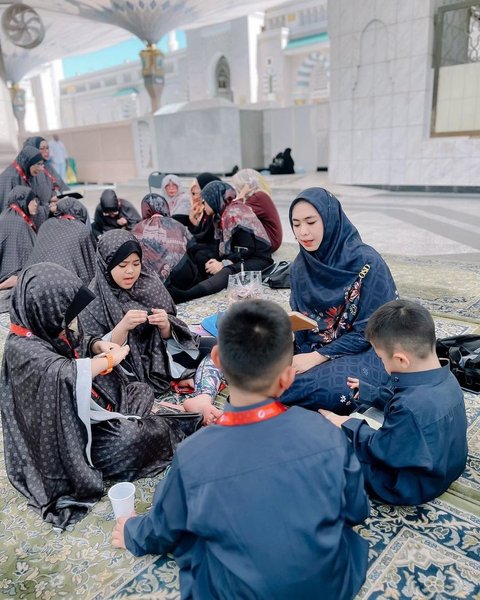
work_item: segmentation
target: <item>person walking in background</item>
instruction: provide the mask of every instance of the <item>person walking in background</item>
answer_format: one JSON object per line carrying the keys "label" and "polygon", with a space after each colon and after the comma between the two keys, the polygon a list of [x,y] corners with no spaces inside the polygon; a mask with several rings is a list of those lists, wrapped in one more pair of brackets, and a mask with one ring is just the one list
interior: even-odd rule
{"label": "person walking in background", "polygon": [[65,181],[67,176],[68,154],[64,144],[60,140],[58,134],[54,134],[52,139],[49,143],[49,147],[51,160],[54,168],[60,176],[63,181]]}

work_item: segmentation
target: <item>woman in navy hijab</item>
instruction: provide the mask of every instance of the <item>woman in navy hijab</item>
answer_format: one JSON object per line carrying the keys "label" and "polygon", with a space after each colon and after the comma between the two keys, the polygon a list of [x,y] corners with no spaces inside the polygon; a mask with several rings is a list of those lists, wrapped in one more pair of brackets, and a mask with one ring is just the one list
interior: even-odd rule
{"label": "woman in navy hijab", "polygon": [[300,246],[300,252],[291,266],[291,308],[315,319],[319,328],[315,331],[301,331],[295,333],[296,351],[293,361],[297,374],[295,382],[280,398],[285,404],[298,404],[311,409],[326,408],[340,414],[348,414],[354,410],[353,392],[347,387],[347,376],[356,377],[376,386],[387,382],[388,376],[380,360],[363,334],[368,318],[379,306],[398,297],[394,281],[387,265],[375,250],[362,242],[360,235],[343,211],[339,202],[330,192],[321,188],[309,188],[299,194],[290,207],[289,218],[295,236]]}

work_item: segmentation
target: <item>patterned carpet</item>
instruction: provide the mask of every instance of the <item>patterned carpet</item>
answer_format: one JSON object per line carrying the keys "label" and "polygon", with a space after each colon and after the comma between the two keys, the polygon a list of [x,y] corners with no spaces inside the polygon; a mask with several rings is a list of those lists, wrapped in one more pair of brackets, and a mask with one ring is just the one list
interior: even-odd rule
{"label": "patterned carpet", "polygon": [[[0,598],[38,598],[45,600],[60,598],[104,599],[133,598],[179,599],[178,569],[171,557],[156,558],[149,556],[138,559],[110,547],[110,535],[113,524],[113,513],[105,496],[82,521],[69,531],[57,532],[47,525],[28,508],[25,499],[8,483],[2,459],[0,467]],[[411,598],[469,598],[480,597],[478,553],[480,544],[480,396],[468,393],[466,399],[469,424],[469,462],[464,474],[439,500],[417,507],[394,507],[373,503],[371,518],[357,530],[370,542],[369,571],[358,598],[391,598],[396,600]],[[191,326],[198,326],[204,317],[226,308],[226,296],[224,292],[212,297],[180,306],[179,313]],[[468,321],[439,317],[436,321],[438,337],[474,331],[479,325]],[[158,478],[137,481],[136,510],[142,512],[148,509]],[[288,305],[288,290],[274,291],[266,290],[264,295],[284,305]],[[5,338],[7,321],[4,316],[0,320],[0,352]],[[3,455],[3,439],[0,450]]]}

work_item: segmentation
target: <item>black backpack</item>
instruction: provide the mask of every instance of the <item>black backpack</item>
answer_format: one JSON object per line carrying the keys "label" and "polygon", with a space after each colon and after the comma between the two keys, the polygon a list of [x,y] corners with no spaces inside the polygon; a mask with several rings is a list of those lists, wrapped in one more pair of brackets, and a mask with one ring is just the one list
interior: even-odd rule
{"label": "black backpack", "polygon": [[460,383],[461,387],[474,392],[480,392],[480,335],[470,334],[466,334],[441,339],[437,340],[436,349],[438,357],[448,359],[450,363],[450,369]]}

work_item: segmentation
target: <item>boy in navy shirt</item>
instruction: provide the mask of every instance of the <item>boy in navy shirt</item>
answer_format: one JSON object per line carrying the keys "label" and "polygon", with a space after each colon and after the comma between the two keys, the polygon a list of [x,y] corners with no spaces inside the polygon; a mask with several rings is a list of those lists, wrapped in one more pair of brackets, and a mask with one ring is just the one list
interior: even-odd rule
{"label": "boy in navy shirt", "polygon": [[355,452],[361,463],[367,490],[386,503],[415,505],[429,501],[446,491],[452,482],[459,477],[465,468],[467,455],[466,418],[463,393],[457,381],[447,366],[441,367],[435,351],[436,342],[434,322],[428,311],[419,304],[405,300],[394,300],[380,307],[369,319],[365,334],[391,377],[393,391],[387,388],[374,388],[357,379],[349,378],[350,388],[359,387],[359,403],[375,405],[384,409],[384,421],[379,430],[373,429],[363,420],[338,416],[328,411],[321,411],[330,421],[342,428],[352,442]]}
{"label": "boy in navy shirt", "polygon": [[322,417],[299,407],[287,408],[276,400],[294,380],[292,332],[288,316],[278,305],[260,299],[234,304],[219,321],[219,343],[212,351],[212,359],[223,371],[230,386],[230,401],[216,423],[198,432],[180,444],[168,475],[157,488],[150,513],[117,521],[111,542],[117,547],[125,547],[136,555],[173,553],[180,568],[181,598],[248,598],[278,600],[331,598],[351,599],[358,591],[366,575],[368,545],[351,527],[368,517],[369,509],[360,466],[346,437]]}

